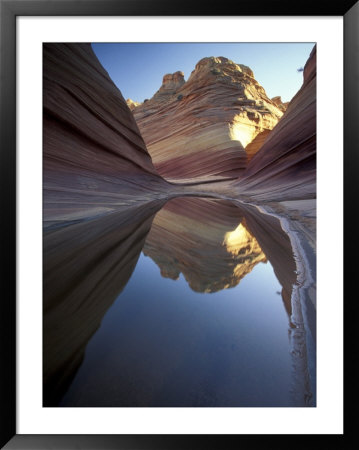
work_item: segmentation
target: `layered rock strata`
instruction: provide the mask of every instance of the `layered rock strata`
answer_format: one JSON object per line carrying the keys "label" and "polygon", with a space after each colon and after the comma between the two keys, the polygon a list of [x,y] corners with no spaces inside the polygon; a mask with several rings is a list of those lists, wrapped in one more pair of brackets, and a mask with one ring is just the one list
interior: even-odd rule
{"label": "layered rock strata", "polygon": [[[255,79],[252,71],[247,67],[223,57],[210,57],[200,60],[186,82],[182,72],[164,75],[162,85],[152,98],[132,110],[154,164],[159,173],[167,179],[176,180],[189,178],[236,177],[242,173],[248,162],[247,147],[252,143],[249,153],[251,157],[258,149],[266,133],[276,125],[283,112],[273,101],[268,98],[263,88]],[[262,138],[255,144],[255,138],[262,134]]]}
{"label": "layered rock strata", "polygon": [[278,201],[316,198],[316,47],[314,47],[304,68],[303,74],[304,78],[302,87],[290,102],[284,116],[268,136],[265,142],[257,153],[253,157],[241,179],[234,184],[237,193],[245,194],[257,200],[274,200]]}
{"label": "layered rock strata", "polygon": [[[234,286],[260,262],[270,261],[282,286],[282,298],[291,317],[293,304],[297,318],[301,298],[295,303],[292,287],[297,284],[296,267],[290,240],[277,220],[248,207],[239,209],[229,202],[191,198],[173,200],[157,215],[148,234],[154,214],[162,205],[161,200],[150,202],[153,198],[163,199],[182,192],[167,183],[158,175],[128,106],[87,44],[45,44],[44,49],[44,225],[46,229],[44,236],[44,400],[46,406],[56,406],[82,361],[86,346],[108,309],[129,279],[145,241],[144,252],[157,263],[163,276],[175,279],[182,273],[193,290],[209,293]],[[280,101],[269,100],[249,69],[222,58],[207,58],[198,65],[186,83],[181,72],[165,77],[163,84],[152,99],[133,109],[142,119],[142,126],[154,139],[151,144],[156,167],[171,179],[195,178],[205,180],[243,175],[233,183],[211,183],[186,192],[207,195],[243,196],[258,202],[279,201],[285,215],[289,211],[294,220],[296,233],[306,236],[307,247],[315,247],[315,156],[316,152],[315,99],[315,48],[304,69],[304,85],[290,103],[279,124],[270,132],[281,114]],[[293,353],[306,372],[305,332],[297,324],[293,329],[296,334]],[[231,94],[243,86],[243,95],[237,97],[238,102],[229,106]],[[315,336],[315,319],[307,320],[307,335]],[[309,300],[305,305],[306,316],[316,317]],[[72,223],[107,213],[104,217],[73,224]],[[121,214],[112,212],[122,207],[126,208]],[[133,204],[147,202],[147,208]]]}
{"label": "layered rock strata", "polygon": [[43,162],[44,224],[80,219],[108,212],[117,206],[130,204],[140,196],[144,201],[154,193],[166,190],[165,184],[154,167],[136,123],[123,97],[97,59],[89,44],[44,44],[43,49]]}

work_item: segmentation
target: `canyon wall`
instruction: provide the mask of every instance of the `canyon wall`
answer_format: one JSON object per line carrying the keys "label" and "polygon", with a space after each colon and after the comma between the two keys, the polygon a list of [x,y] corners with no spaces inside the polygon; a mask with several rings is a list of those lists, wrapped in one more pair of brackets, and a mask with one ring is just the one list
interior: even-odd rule
{"label": "canyon wall", "polygon": [[285,112],[288,106],[289,102],[282,102],[281,96],[276,96],[271,99],[273,103],[275,103],[281,111]]}
{"label": "canyon wall", "polygon": [[276,200],[280,201],[287,200],[308,199],[316,197],[316,47],[314,47],[304,68],[303,76],[304,78],[302,87],[290,102],[281,120],[271,132],[258,152],[254,155],[241,179],[234,184],[236,194],[248,195],[257,200]]}
{"label": "canyon wall", "polygon": [[[310,246],[315,247],[315,208],[312,204],[315,194],[316,172],[316,52],[314,48],[304,69],[304,85],[287,106],[279,97],[269,99],[249,68],[224,58],[206,58],[200,61],[186,82],[181,71],[164,76],[162,86],[152,98],[140,104],[124,99],[95,56],[89,44],[44,44],[44,240],[43,329],[44,405],[57,405],[81,364],[87,344],[99,327],[104,316],[130,278],[142,249],[158,266],[163,276],[176,280],[182,273],[193,291],[210,293],[235,286],[260,262],[270,262],[282,287],[282,298],[289,316],[293,314],[293,290],[297,283],[296,265],[290,240],[278,220],[246,205],[239,207],[228,201],[212,199],[184,198],[171,200],[156,214],[166,200],[177,194],[219,195],[234,198],[252,199],[257,202],[279,201],[284,217],[289,207],[299,216],[293,221],[296,227],[303,225]],[[224,183],[177,187],[166,182],[161,176],[173,181],[235,179]],[[308,330],[315,336],[315,321],[311,321]],[[300,208],[299,202],[312,214],[307,217]]]}
{"label": "canyon wall", "polygon": [[163,192],[166,188],[166,183],[161,179],[153,165],[136,123],[121,93],[111,80],[93,52],[90,44],[51,44],[43,44],[43,168],[44,226],[62,222],[81,219],[111,211],[114,207],[133,203],[140,195],[143,201],[153,193]]}
{"label": "canyon wall", "polygon": [[208,57],[199,61],[186,82],[182,72],[164,75],[162,85],[152,98],[133,108],[133,113],[156,168],[164,178],[175,181],[190,178],[210,179],[236,177],[242,173],[251,158],[259,148],[267,134],[277,123],[283,113],[276,103],[268,98],[262,86],[255,80],[253,72],[246,66],[235,63],[225,57]]}

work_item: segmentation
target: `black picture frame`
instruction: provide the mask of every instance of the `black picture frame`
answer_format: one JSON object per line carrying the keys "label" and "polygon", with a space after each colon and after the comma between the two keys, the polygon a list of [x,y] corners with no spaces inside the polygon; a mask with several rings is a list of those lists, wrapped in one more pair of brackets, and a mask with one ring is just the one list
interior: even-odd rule
{"label": "black picture frame", "polygon": [[[356,223],[353,192],[354,181],[357,177],[359,153],[355,151],[359,140],[359,115],[358,110],[359,86],[359,3],[354,0],[343,0],[339,2],[309,1],[294,2],[267,0],[204,3],[185,0],[176,3],[163,0],[0,0],[1,97],[0,102],[0,155],[2,212],[5,219],[1,221],[1,252],[3,265],[1,273],[3,290],[0,306],[0,359],[1,363],[0,410],[0,446],[9,449],[70,449],[74,448],[93,449],[184,449],[211,448],[225,449],[234,448],[281,448],[285,446],[313,448],[326,438],[326,448],[350,448],[350,439],[357,418],[348,412],[353,399],[352,384],[348,377],[355,377],[359,354],[350,345],[355,317],[355,297],[345,304],[345,384],[347,388],[344,393],[345,410],[344,435],[133,435],[16,435],[16,428],[16,16],[23,16],[174,16],[344,16],[344,184],[345,231],[350,238],[344,244],[344,256],[352,255],[356,242]],[[350,282],[355,278],[354,271],[347,270],[344,276],[345,289],[351,293]]]}

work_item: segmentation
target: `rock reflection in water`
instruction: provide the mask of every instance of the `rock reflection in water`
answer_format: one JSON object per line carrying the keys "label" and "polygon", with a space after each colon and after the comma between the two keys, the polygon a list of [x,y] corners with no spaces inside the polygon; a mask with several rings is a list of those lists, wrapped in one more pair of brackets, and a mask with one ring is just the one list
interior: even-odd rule
{"label": "rock reflection in water", "polygon": [[267,262],[267,254],[282,288],[282,297],[289,316],[291,315],[291,299],[292,285],[296,282],[295,264],[289,238],[283,231],[277,219],[259,213],[252,207],[240,207],[229,201],[197,198],[178,198],[170,201],[157,213],[143,249],[144,254],[151,257],[160,268],[162,276],[177,279],[182,272],[192,290],[199,292],[215,292],[222,289],[236,286],[244,276],[250,272],[258,262]]}
{"label": "rock reflection in water", "polygon": [[[150,256],[159,267],[162,276],[177,279],[181,272],[193,291],[209,293],[236,286],[244,276],[251,272],[256,264],[269,260],[276,276],[282,287],[281,295],[289,320],[289,335],[291,343],[293,382],[292,394],[293,404],[303,406],[314,405],[312,390],[315,390],[315,380],[311,385],[308,369],[306,339],[306,333],[303,321],[301,300],[298,293],[296,267],[290,239],[283,230],[277,218],[260,213],[256,208],[246,205],[238,206],[231,202],[222,200],[197,198],[178,198],[170,201],[157,213],[146,241],[143,251],[145,255]],[[315,328],[309,331],[309,339],[315,339]],[[311,317],[311,323],[315,322],[315,317]]]}
{"label": "rock reflection in water", "polygon": [[[283,231],[278,220],[270,216],[261,214],[254,208],[238,206],[228,201],[196,198],[179,198],[170,201],[154,215],[163,205],[154,203],[85,223],[47,232],[44,238],[44,406],[81,406],[313,406],[308,369],[305,331],[301,317],[300,301],[296,301],[294,315],[292,311],[292,292],[296,282],[296,268],[290,240]],[[230,351],[224,350],[230,329],[219,331],[218,342],[202,343],[200,319],[195,319],[196,310],[187,312],[187,323],[179,328],[170,306],[172,291],[163,290],[164,301],[150,295],[146,299],[146,277],[140,278],[143,288],[137,287],[145,298],[134,297],[127,300],[121,293],[132,274],[142,248],[144,254],[158,265],[163,277],[175,280],[182,274],[192,290],[210,298],[238,285],[245,276],[251,272],[258,263],[269,261],[282,288],[281,294],[288,316],[288,330],[291,346],[286,345],[292,359],[291,380],[291,392],[286,400],[278,399],[278,405],[254,392],[235,394],[230,398],[221,384],[212,386],[210,395],[194,395],[198,374],[190,372],[196,364],[180,371],[182,379],[176,377],[179,364],[196,357],[204,359],[198,370],[208,370],[206,357],[216,351],[215,359],[223,362],[223,367],[214,370],[233,370],[226,376],[228,387],[237,378],[245,391],[247,383],[242,372],[236,374],[238,357],[246,361],[246,355],[236,354],[233,342]],[[109,314],[116,315],[119,343],[103,341],[112,333],[104,328],[108,322],[102,319],[117,297],[117,313],[111,308]],[[157,320],[168,322],[166,342],[157,340],[156,332],[146,330],[146,323],[153,323]],[[112,360],[87,345],[91,341],[94,347],[118,346]],[[246,377],[266,380],[271,374],[255,373],[249,367]],[[199,328],[197,339],[192,336],[193,351],[187,347],[193,325]],[[211,333],[210,325],[203,323],[203,334]],[[205,379],[211,379],[215,375],[207,372]],[[176,294],[177,282],[170,282]],[[89,347],[83,365],[85,346]],[[186,383],[193,388],[186,394]],[[228,302],[222,301],[223,308],[228,308]],[[96,385],[97,395],[90,392]],[[259,351],[258,358],[267,357]],[[90,340],[103,321],[98,333]],[[182,306],[188,308],[183,297]],[[258,337],[264,331],[257,329]],[[207,382],[203,379],[198,386]],[[198,320],[198,325],[190,321]]]}
{"label": "rock reflection in water", "polygon": [[98,328],[105,313],[126,285],[135,267],[155,213],[162,206],[163,202],[153,202],[144,206],[130,208],[124,212],[111,214],[101,218],[68,226],[60,229],[48,230],[44,233],[43,320],[43,406],[56,406],[66,391],[83,359],[86,346],[94,333]]}
{"label": "rock reflection in water", "polygon": [[248,229],[242,211],[232,203],[221,200],[194,198],[178,198],[170,201],[157,213],[146,241],[143,251],[146,256],[150,256],[156,264],[160,267],[161,275],[176,280],[182,272],[191,289],[197,292],[212,293],[237,285],[244,276],[250,272],[257,263],[266,261],[266,257],[255,239]]}

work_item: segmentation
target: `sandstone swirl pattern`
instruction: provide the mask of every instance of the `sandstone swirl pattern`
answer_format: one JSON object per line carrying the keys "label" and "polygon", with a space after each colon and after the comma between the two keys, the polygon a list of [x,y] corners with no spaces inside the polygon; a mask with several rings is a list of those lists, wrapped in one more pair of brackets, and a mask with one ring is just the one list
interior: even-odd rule
{"label": "sandstone swirl pattern", "polygon": [[[223,57],[208,57],[199,61],[186,82],[182,71],[163,76],[163,84],[153,97],[133,109],[133,113],[157,171],[165,178],[171,180],[191,178],[236,177],[241,174],[246,167],[248,161],[258,149],[267,133],[275,126],[283,113],[276,103],[268,98],[263,87],[255,80],[252,70]],[[246,149],[252,143],[248,156]],[[253,141],[258,137],[257,144]]]}
{"label": "sandstone swirl pattern", "polygon": [[110,211],[114,206],[129,205],[140,195],[144,201],[151,191],[157,193],[166,190],[166,184],[156,172],[134,119],[123,97],[97,59],[89,44],[43,44],[43,113],[44,214],[44,225],[94,216]]}
{"label": "sandstone swirl pattern", "polygon": [[241,180],[235,183],[237,193],[246,194],[259,200],[275,200],[279,201],[312,199],[316,197],[316,47],[314,47],[304,68],[304,80],[301,88],[291,101],[283,117],[275,128],[271,132],[263,145],[250,162]]}

